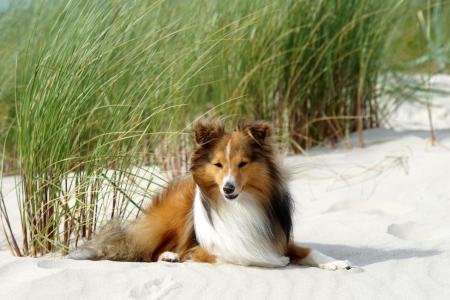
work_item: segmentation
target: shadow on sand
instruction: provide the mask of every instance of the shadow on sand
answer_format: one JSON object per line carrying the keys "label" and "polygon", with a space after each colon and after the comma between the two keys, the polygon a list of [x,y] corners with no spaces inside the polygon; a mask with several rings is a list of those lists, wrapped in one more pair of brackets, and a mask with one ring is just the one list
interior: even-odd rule
{"label": "shadow on sand", "polygon": [[337,259],[347,259],[353,264],[362,267],[373,264],[393,260],[397,260],[413,258],[429,257],[440,254],[442,251],[432,249],[430,250],[408,249],[386,249],[363,247],[355,247],[342,245],[332,244],[303,243],[300,245],[312,248]]}
{"label": "shadow on sand", "polygon": [[[366,130],[365,133],[365,141],[367,146],[378,144],[402,138],[411,137],[415,137],[423,139],[430,139],[430,130],[405,130],[397,131],[390,129],[378,128]],[[450,129],[436,129],[435,132],[438,141],[450,138]],[[352,142],[356,142],[357,137],[354,134],[352,137]]]}

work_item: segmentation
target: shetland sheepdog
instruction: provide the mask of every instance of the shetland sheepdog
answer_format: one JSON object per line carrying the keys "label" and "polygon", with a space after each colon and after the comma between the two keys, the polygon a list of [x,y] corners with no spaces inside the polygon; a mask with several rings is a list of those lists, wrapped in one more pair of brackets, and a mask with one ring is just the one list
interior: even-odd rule
{"label": "shetland sheepdog", "polygon": [[116,222],[109,223],[99,234],[80,248],[68,256],[73,259],[106,259],[120,261],[155,261],[178,262],[191,261],[209,263],[224,262],[248,266],[275,267],[283,267],[290,263],[296,263],[319,267],[328,270],[347,269],[351,267],[349,262],[344,260],[336,260],[317,251],[294,244],[292,237],[292,222],[293,202],[284,177],[277,161],[271,135],[272,130],[269,124],[261,121],[242,124],[229,133],[221,122],[202,121],[197,123],[194,129],[195,145],[191,160],[190,173],[169,183],[167,187],[153,199],[150,206],[143,210],[143,214],[126,227]]}

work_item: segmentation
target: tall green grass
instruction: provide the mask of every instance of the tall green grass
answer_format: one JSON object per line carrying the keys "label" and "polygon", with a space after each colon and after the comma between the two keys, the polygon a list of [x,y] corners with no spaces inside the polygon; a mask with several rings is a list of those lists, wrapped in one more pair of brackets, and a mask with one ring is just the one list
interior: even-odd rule
{"label": "tall green grass", "polygon": [[450,30],[450,1],[446,0],[411,0],[405,8],[403,16],[399,21],[396,27],[392,28],[392,31],[389,37],[387,53],[390,54],[385,57],[385,62],[391,70],[406,73],[448,73],[450,70]]}
{"label": "tall green grass", "polygon": [[298,152],[321,143],[336,142],[355,130],[360,131],[360,145],[364,143],[362,132],[364,128],[377,126],[377,83],[387,36],[404,6],[403,2],[366,0],[331,1],[199,1],[90,1],[86,0],[45,2],[37,0],[11,9],[0,15],[0,31],[2,60],[0,101],[3,107],[1,123],[7,153],[12,153],[21,179],[19,190],[22,242],[18,241],[13,229],[7,230],[10,243],[16,255],[38,256],[56,250],[66,251],[71,244],[92,236],[98,224],[112,217],[135,216],[142,201],[151,197],[156,175],[145,166],[156,164],[178,169],[186,167],[189,147],[187,130],[194,119],[203,115],[224,117],[232,123],[239,118],[265,119],[273,122],[285,148]]}
{"label": "tall green grass", "polygon": [[412,0],[405,9],[404,16],[389,36],[385,63],[389,69],[389,79],[386,83],[387,89],[386,94],[390,94],[395,99],[394,103],[399,104],[409,101],[424,105],[428,112],[431,145],[437,144],[436,135],[433,124],[433,111],[432,95],[441,94],[447,94],[446,91],[439,90],[431,87],[431,80],[434,74],[448,73],[450,69],[450,31],[446,30],[450,27],[450,0]]}

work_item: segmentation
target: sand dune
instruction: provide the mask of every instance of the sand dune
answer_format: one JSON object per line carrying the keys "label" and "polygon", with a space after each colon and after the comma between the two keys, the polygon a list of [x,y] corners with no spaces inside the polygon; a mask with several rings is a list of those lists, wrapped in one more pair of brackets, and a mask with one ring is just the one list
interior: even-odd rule
{"label": "sand dune", "polygon": [[[294,239],[297,241],[340,259],[347,259],[360,267],[347,271],[328,272],[316,268],[293,266],[280,269],[267,269],[226,265],[150,263],[132,263],[76,261],[56,257],[34,258],[14,258],[6,251],[0,252],[0,299],[216,299],[450,299],[450,118],[450,98],[441,102],[439,109],[438,146],[431,147],[425,122],[418,116],[413,127],[400,130],[380,129],[366,131],[366,148],[331,150],[327,148],[316,149],[307,156],[288,157],[286,162],[293,174],[290,184],[296,203]],[[402,117],[415,107],[404,106],[405,112],[396,114]],[[8,177],[3,185],[12,186],[14,180]],[[9,195],[9,205],[13,206],[14,197]]]}

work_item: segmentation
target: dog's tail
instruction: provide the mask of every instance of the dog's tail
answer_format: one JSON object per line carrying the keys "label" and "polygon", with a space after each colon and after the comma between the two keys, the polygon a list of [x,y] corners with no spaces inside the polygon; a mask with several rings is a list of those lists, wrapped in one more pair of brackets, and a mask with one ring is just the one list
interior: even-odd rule
{"label": "dog's tail", "polygon": [[137,261],[137,256],[134,250],[131,242],[131,238],[128,232],[129,230],[129,226],[121,224],[119,220],[113,220],[108,222],[93,239],[87,242],[77,249],[69,253],[68,258],[78,260],[103,260],[126,261]]}

